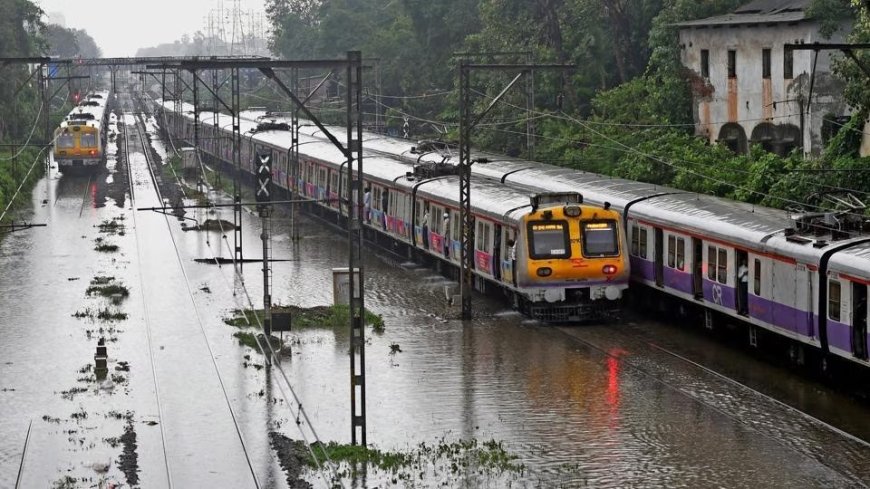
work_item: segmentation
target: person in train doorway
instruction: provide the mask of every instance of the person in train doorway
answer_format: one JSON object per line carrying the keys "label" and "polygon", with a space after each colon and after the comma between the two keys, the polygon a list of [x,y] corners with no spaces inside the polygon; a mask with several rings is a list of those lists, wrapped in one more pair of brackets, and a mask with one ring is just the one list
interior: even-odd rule
{"label": "person in train doorway", "polygon": [[371,196],[371,191],[370,187],[366,187],[364,191],[364,220],[366,223],[370,223]]}
{"label": "person in train doorway", "polygon": [[381,219],[382,229],[387,230],[387,218],[389,202],[389,193],[387,189],[384,189],[381,195],[381,212],[382,210]]}
{"label": "person in train doorway", "polygon": [[748,311],[748,267],[745,258],[741,258],[740,261],[737,272],[737,289],[738,294],[737,296],[738,314],[746,315]]}
{"label": "person in train doorway", "polygon": [[448,212],[444,212],[443,217],[443,233],[444,237],[443,250],[444,255],[449,258],[450,254],[450,243],[451,239],[450,226],[450,218]]}
{"label": "person in train doorway", "polygon": [[517,275],[516,266],[516,243],[514,239],[510,239],[507,241],[508,249],[508,258],[510,262],[511,266],[512,282],[515,287],[517,283],[516,279]]}
{"label": "person in train doorway", "polygon": [[429,234],[428,230],[429,218],[429,207],[427,203],[424,208],[424,212],[423,216],[421,220],[422,233],[423,237],[423,243],[425,248],[429,250],[429,238],[428,234]]}

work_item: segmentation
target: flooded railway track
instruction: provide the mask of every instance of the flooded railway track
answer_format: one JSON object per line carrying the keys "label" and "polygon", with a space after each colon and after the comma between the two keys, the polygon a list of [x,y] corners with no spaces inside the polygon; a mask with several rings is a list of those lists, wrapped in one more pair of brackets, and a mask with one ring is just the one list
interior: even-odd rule
{"label": "flooded railway track", "polygon": [[[661,345],[648,337],[649,332],[642,332],[638,324],[631,322],[627,324],[614,324],[602,326],[582,326],[571,328],[560,328],[561,332],[610,361],[617,361],[637,373],[745,427],[757,435],[770,439],[782,447],[823,464],[858,486],[865,487],[870,479],[870,467],[863,462],[870,451],[870,442],[818,418],[802,410],[690,358],[670,347]],[[861,411],[856,410],[857,416],[863,416]]]}

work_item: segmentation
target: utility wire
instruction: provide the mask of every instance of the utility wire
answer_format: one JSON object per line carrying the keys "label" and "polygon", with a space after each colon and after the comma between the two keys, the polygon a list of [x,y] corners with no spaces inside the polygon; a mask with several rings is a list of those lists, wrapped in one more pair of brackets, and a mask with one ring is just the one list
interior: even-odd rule
{"label": "utility wire", "polygon": [[[256,487],[260,489],[260,484],[258,479],[249,454],[246,443],[233,408],[217,362],[206,333],[204,327],[181,255],[179,248],[171,228],[168,217],[164,213],[164,217],[167,227],[190,299],[192,303],[195,316],[217,375],[220,386],[243,450],[244,455]],[[163,202],[162,196],[154,174],[148,154],[149,150],[145,146],[141,131],[136,120],[136,129],[143,143],[143,150],[145,153],[146,163],[159,200]]]}
{"label": "utility wire", "polygon": [[[270,362],[277,368],[293,397],[298,408],[295,414],[293,411],[293,405],[290,401],[280,382],[276,383],[291,413],[296,421],[300,433],[318,469],[322,470],[323,468],[320,461],[312,448],[312,444],[305,433],[302,429],[300,419],[300,414],[311,431],[313,436],[320,447],[326,461],[327,468],[332,472],[334,480],[339,481],[344,488],[344,485],[338,475],[338,471],[325,448],[325,444],[321,441],[300,400],[282,367],[278,356],[268,339],[265,340],[266,347],[264,347],[259,338],[260,337],[253,336],[260,349],[265,355],[268,348],[270,358],[274,361]],[[238,265],[227,238],[223,224],[219,218],[218,221],[222,236],[232,257],[234,270],[236,275],[240,282],[241,286],[251,310],[255,310],[254,304],[245,284],[244,278]],[[255,318],[260,329],[265,333],[265,329],[259,317],[255,313]],[[212,249],[213,257],[217,263],[217,258]],[[250,324],[249,320],[245,317],[246,322]],[[235,296],[235,290],[231,291]],[[164,118],[165,116],[165,105],[164,108]],[[175,152],[175,147],[173,144],[173,149]]]}

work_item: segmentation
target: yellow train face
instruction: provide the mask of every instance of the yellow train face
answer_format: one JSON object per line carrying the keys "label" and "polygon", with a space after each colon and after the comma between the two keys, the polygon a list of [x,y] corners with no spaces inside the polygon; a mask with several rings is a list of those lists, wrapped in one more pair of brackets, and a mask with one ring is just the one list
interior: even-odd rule
{"label": "yellow train face", "polygon": [[618,212],[597,207],[573,204],[539,209],[524,217],[526,258],[524,270],[520,273],[518,282],[521,287],[570,287],[618,285],[627,283],[629,275],[628,263],[624,254],[625,247]]}
{"label": "yellow train face", "polygon": [[82,165],[87,165],[100,160],[102,156],[102,150],[100,144],[100,136],[99,131],[96,127],[82,126],[66,126],[58,129],[55,134],[54,155],[56,161],[63,165],[72,165],[74,161],[80,161]]}

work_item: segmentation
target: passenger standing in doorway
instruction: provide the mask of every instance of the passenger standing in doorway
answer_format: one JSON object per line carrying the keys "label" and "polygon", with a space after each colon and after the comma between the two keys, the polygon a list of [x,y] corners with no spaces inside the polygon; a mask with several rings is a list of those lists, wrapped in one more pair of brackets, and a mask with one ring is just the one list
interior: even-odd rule
{"label": "passenger standing in doorway", "polygon": [[370,219],[371,197],[371,192],[370,187],[366,187],[364,193],[364,219],[366,223],[370,223]]}
{"label": "passenger standing in doorway", "polygon": [[443,217],[443,223],[444,245],[443,243],[445,257],[449,257],[450,243],[450,220],[448,212],[444,212]]}
{"label": "passenger standing in doorway", "polygon": [[421,224],[423,237],[423,243],[425,248],[429,249],[428,229],[429,219],[429,209],[428,204],[424,207],[424,212],[423,216],[421,220]]}
{"label": "passenger standing in doorway", "polygon": [[745,258],[741,258],[737,273],[738,283],[738,313],[743,315],[747,314],[748,306],[747,308],[748,296],[748,269]]}
{"label": "passenger standing in doorway", "polygon": [[512,282],[515,287],[517,274],[516,269],[516,242],[512,239],[507,240],[508,250],[508,259],[510,260],[512,277]]}

